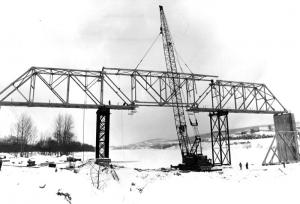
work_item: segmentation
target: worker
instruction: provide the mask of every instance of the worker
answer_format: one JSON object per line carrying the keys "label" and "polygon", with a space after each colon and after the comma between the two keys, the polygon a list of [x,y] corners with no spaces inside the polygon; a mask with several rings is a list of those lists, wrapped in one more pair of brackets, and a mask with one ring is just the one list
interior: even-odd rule
{"label": "worker", "polygon": [[240,161],[239,165],[241,171],[242,169],[242,163]]}
{"label": "worker", "polygon": [[246,169],[248,169],[248,163],[247,161],[245,165]]}
{"label": "worker", "polygon": [[109,105],[111,105],[111,101],[109,100],[108,104],[109,102]]}
{"label": "worker", "polygon": [[0,160],[0,172],[2,167],[2,162],[3,162],[1,157]]}

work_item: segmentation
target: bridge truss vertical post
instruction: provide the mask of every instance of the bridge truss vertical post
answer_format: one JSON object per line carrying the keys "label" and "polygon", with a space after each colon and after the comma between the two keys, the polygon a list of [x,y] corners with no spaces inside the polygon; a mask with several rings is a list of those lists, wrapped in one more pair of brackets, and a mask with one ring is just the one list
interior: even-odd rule
{"label": "bridge truss vertical post", "polygon": [[109,137],[110,117],[110,109],[105,107],[102,107],[98,109],[96,113],[96,156],[95,154],[96,159],[101,158],[109,158]]}
{"label": "bridge truss vertical post", "polygon": [[231,163],[230,143],[229,138],[228,116],[228,112],[226,111],[219,111],[215,112],[211,112],[209,115],[210,119],[211,135],[212,157],[212,162],[214,166],[225,165],[230,165]]}

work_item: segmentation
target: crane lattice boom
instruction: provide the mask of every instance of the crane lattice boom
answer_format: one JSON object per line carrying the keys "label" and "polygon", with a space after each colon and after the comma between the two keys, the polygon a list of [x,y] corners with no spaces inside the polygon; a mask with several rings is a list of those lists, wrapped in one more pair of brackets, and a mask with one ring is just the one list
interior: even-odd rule
{"label": "crane lattice boom", "polygon": [[173,108],[174,117],[175,121],[176,129],[180,147],[181,149],[182,156],[189,154],[190,148],[190,143],[187,131],[187,127],[185,117],[184,111],[184,107],[181,105],[183,100],[182,100],[180,84],[181,84],[180,79],[174,76],[178,73],[177,72],[175,54],[172,40],[165,15],[162,6],[159,6],[160,10],[161,27],[160,28],[161,33],[163,42],[163,46],[165,59],[167,71],[171,76],[169,80],[170,89],[174,92],[174,96],[171,101],[176,104]]}

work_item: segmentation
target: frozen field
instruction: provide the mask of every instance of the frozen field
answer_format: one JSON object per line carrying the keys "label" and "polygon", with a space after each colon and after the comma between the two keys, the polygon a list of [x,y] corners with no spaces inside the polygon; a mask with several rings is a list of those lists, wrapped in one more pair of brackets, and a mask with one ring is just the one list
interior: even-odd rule
{"label": "frozen field", "polygon": [[[86,166],[79,169],[78,173],[65,169],[69,164],[64,162],[65,157],[60,158],[40,156],[36,155],[32,157],[38,164],[53,161],[59,164],[57,170],[46,166],[37,168],[22,167],[27,164],[27,159],[9,158],[10,162],[5,162],[0,175],[0,203],[28,203],[32,204],[49,203],[77,204],[86,202],[91,203],[200,203],[208,202],[213,203],[286,203],[290,201],[294,203],[299,200],[297,187],[300,180],[300,164],[288,164],[285,169],[281,166],[260,166],[271,140],[267,139],[244,141],[232,141],[232,167],[223,167],[223,171],[215,172],[193,172],[185,173],[177,171],[164,172],[154,169],[180,163],[180,153],[178,149],[156,150],[149,149],[137,150],[111,150],[111,157],[116,165],[123,166],[115,168],[120,180],[116,181],[108,176],[101,190],[96,189],[92,184],[90,176],[90,167]],[[249,170],[239,170],[238,163],[250,162]],[[57,196],[57,192],[68,193],[71,197]],[[94,157],[94,153],[85,153],[85,158]],[[205,149],[210,153],[210,146],[204,145]],[[142,168],[147,170],[138,171],[133,168]],[[75,155],[82,156],[82,152]]]}

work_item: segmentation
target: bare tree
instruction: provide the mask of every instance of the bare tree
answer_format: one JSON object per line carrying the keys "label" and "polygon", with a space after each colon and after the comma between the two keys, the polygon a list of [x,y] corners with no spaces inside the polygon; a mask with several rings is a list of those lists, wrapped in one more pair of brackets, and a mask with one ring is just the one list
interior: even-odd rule
{"label": "bare tree", "polygon": [[58,143],[59,144],[68,144],[72,141],[74,137],[74,133],[72,132],[74,127],[74,122],[72,116],[68,114],[64,115],[64,116],[60,114],[56,117],[55,124],[54,137]]}
{"label": "bare tree", "polygon": [[20,143],[21,149],[21,156],[23,156],[23,152],[24,152],[27,145],[30,144],[34,143],[34,142],[36,138],[36,133],[37,131],[30,116],[24,113],[18,118],[17,124],[16,122],[15,127],[15,129],[17,137],[17,141],[19,145]]}
{"label": "bare tree", "polygon": [[55,122],[55,130],[53,136],[54,134],[54,137],[56,140],[58,144],[62,144],[63,142],[63,128],[64,122],[63,122],[64,120],[63,115],[59,114],[56,119]]}
{"label": "bare tree", "polygon": [[68,114],[63,115],[59,114],[56,119],[55,122],[55,129],[53,133],[53,135],[58,145],[58,147],[57,151],[59,151],[61,155],[61,153],[65,153],[65,154],[69,152],[69,150],[68,146],[72,141],[74,137],[74,133],[72,132],[74,127],[74,122],[72,116]]}
{"label": "bare tree", "polygon": [[68,144],[73,140],[74,134],[72,131],[74,127],[74,122],[72,116],[67,114],[67,116],[66,114],[64,118],[63,135],[63,140],[65,144]]}

